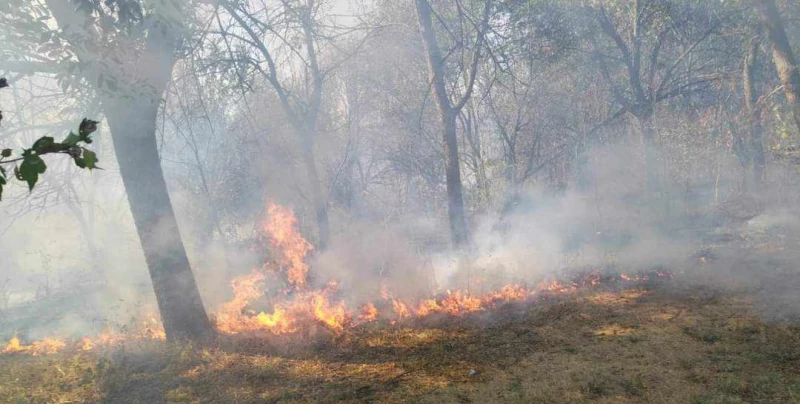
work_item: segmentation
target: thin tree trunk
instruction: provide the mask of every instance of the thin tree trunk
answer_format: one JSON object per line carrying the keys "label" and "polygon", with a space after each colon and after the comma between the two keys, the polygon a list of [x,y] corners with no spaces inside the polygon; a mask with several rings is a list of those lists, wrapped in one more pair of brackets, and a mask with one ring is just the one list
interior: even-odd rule
{"label": "thin tree trunk", "polygon": [[300,139],[304,163],[306,168],[312,200],[314,207],[315,215],[319,233],[317,246],[318,250],[325,250],[329,240],[329,222],[326,199],[322,189],[321,183],[314,154],[314,144],[313,135],[309,134],[304,134],[302,139]]}
{"label": "thin tree trunk", "polygon": [[763,129],[761,119],[761,112],[758,106],[758,94],[755,82],[755,74],[757,67],[757,57],[759,49],[759,37],[753,37],[748,44],[744,67],[743,78],[745,101],[749,125],[749,141],[747,147],[747,160],[752,160],[753,166],[753,183],[754,189],[757,193],[762,187],[765,163],[765,154],[763,144]]}
{"label": "thin tree trunk", "polygon": [[800,71],[790,45],[782,22],[780,18],[779,12],[774,0],[760,0],[761,10],[765,24],[767,28],[772,45],[773,55],[773,60],[782,83],[785,95],[792,109],[794,120],[799,130],[800,128]]}
{"label": "thin tree trunk", "polygon": [[453,246],[457,249],[461,249],[469,241],[464,208],[458,149],[456,119],[459,112],[452,104],[448,96],[444,80],[444,59],[438,45],[432,23],[432,11],[428,0],[416,0],[416,10],[424,47],[427,55],[426,59],[430,76],[433,83],[433,89],[442,125],[445,157],[445,166],[449,221]]}
{"label": "thin tree trunk", "polygon": [[655,141],[655,132],[652,121],[652,114],[645,113],[636,117],[640,125],[641,134],[645,157],[646,185],[647,194],[652,197],[656,192],[660,191],[658,171],[658,150]]}
{"label": "thin tree trunk", "polygon": [[126,99],[109,101],[106,113],[121,174],[136,227],[147,264],[168,340],[191,339],[202,339],[211,335],[212,329],[201,299],[180,234],[176,218],[171,204],[159,159],[156,138],[156,120],[158,104],[151,99],[130,101]]}
{"label": "thin tree trunk", "polygon": [[463,247],[468,241],[468,235],[464,209],[462,185],[460,171],[458,148],[456,126],[456,114],[451,108],[445,111],[441,111],[442,119],[446,159],[445,167],[447,195],[448,199],[448,213],[450,225],[452,243],[457,247]]}

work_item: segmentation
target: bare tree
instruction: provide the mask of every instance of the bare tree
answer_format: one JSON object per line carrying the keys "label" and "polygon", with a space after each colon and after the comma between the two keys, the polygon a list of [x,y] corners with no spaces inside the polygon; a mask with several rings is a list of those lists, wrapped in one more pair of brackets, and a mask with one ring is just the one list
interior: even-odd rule
{"label": "bare tree", "polygon": [[[232,21],[223,22],[224,15],[218,15],[218,33],[223,39],[230,59],[235,61],[234,67],[240,75],[247,75],[249,70],[262,77],[277,94],[282,109],[290,125],[297,133],[298,142],[305,167],[319,234],[318,247],[323,250],[328,242],[330,230],[327,197],[323,190],[322,181],[315,156],[315,145],[319,130],[324,85],[331,71],[340,65],[340,60],[323,67],[320,60],[321,42],[328,42],[342,34],[342,28],[334,26],[334,32],[324,32],[325,25],[321,23],[324,1],[306,0],[280,0],[279,2],[265,3],[263,7],[254,8],[246,2],[239,3],[225,1],[220,4]],[[246,51],[236,51],[242,48]],[[231,45],[235,42],[237,47]]]}
{"label": "bare tree", "polygon": [[[464,44],[468,41],[472,43],[471,52],[462,75],[457,75],[453,82],[446,83],[453,76],[448,70],[447,57],[440,48],[433,22],[434,11],[428,0],[416,0],[415,5],[433,91],[440,118],[445,151],[445,168],[451,240],[455,248],[462,248],[469,241],[469,233],[465,214],[458,148],[457,119],[462,110],[469,101],[473,93],[488,29],[493,2],[489,0],[484,1],[482,14],[477,19],[471,18],[460,2],[456,1],[456,11],[460,29],[458,38],[452,38],[458,45],[448,56],[454,53],[467,58],[468,49]],[[465,26],[471,26],[474,31],[471,39]],[[454,99],[455,89],[463,89],[462,93]],[[452,32],[446,25],[442,28],[447,32]],[[443,24],[443,19],[436,18]]]}
{"label": "bare tree", "polygon": [[[616,55],[605,53],[599,42],[590,35],[590,40],[601,74],[610,88],[614,101],[621,106],[622,111],[632,114],[639,124],[645,155],[648,191],[658,190],[656,132],[652,122],[656,105],[670,99],[702,90],[720,76],[700,57],[705,50],[700,46],[709,41],[718,28],[718,21],[701,7],[684,7],[680,4],[647,0],[635,0],[627,4],[618,4],[613,14],[601,3],[593,13],[601,31],[611,42]],[[622,65],[620,73],[611,68],[615,65]]]}

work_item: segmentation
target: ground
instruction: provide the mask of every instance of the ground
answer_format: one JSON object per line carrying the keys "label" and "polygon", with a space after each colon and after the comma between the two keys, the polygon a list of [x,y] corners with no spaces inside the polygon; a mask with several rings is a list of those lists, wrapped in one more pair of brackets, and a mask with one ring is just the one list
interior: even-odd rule
{"label": "ground", "polygon": [[670,281],[618,290],[602,287],[576,294],[552,297],[529,305],[510,305],[493,312],[457,318],[440,318],[397,324],[370,324],[345,335],[334,336],[324,332],[292,338],[292,342],[247,338],[226,339],[213,347],[169,346],[159,342],[102,353],[68,352],[50,356],[0,355],[0,402],[41,403],[95,402],[134,403],[182,402],[193,403],[390,402],[445,403],[581,403],[679,403],[800,402],[800,329],[780,322],[765,322],[756,310],[751,293],[707,286],[687,286],[677,277]]}

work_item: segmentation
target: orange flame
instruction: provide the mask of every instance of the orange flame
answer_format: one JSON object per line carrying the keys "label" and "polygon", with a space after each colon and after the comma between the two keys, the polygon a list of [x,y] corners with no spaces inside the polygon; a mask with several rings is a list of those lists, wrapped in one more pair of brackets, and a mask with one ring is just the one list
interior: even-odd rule
{"label": "orange flame", "polygon": [[23,345],[17,336],[13,336],[4,349],[3,353],[29,352],[33,355],[54,354],[66,346],[66,344],[63,340],[52,338],[45,338],[39,341],[34,342],[29,345]]}
{"label": "orange flame", "polygon": [[[264,228],[279,255],[277,263],[294,293],[278,301],[265,301],[266,278],[273,274],[256,269],[231,281],[233,298],[221,306],[215,317],[218,332],[230,334],[261,331],[276,334],[296,333],[315,324],[320,324],[336,334],[358,324],[378,320],[383,315],[393,322],[410,318],[439,314],[457,316],[491,309],[505,303],[528,301],[540,294],[574,292],[582,288],[601,284],[601,271],[593,271],[575,282],[547,281],[530,288],[519,285],[506,285],[501,289],[482,294],[474,294],[457,290],[431,298],[412,301],[404,301],[394,297],[385,281],[381,283],[379,292],[382,299],[391,305],[392,310],[379,311],[374,302],[366,302],[357,309],[352,309],[343,301],[335,299],[337,288],[336,282],[329,283],[326,287],[312,290],[309,286],[307,277],[309,266],[305,262],[306,255],[314,248],[297,230],[297,221],[291,210],[271,203],[268,207],[268,217],[264,222]],[[150,317],[134,331],[124,333],[108,328],[95,337],[86,337],[75,343],[74,348],[86,351],[113,346],[134,340],[165,340],[165,334],[161,323],[154,317]],[[61,339],[47,338],[25,346],[15,335],[0,352],[5,353],[23,352],[35,355],[55,353],[67,346]],[[633,275],[620,274],[618,279],[631,282],[648,280],[649,276],[670,277],[670,272],[654,271],[649,274]],[[271,311],[253,311],[258,303],[271,303]]]}
{"label": "orange flame", "polygon": [[282,256],[278,263],[281,267],[285,268],[288,282],[296,289],[301,289],[307,286],[307,274],[309,267],[304,261],[307,254],[312,250],[313,246],[300,235],[296,228],[296,219],[291,209],[272,203],[268,207],[268,217],[264,224],[264,229],[268,234],[273,245],[281,249]]}
{"label": "orange flame", "polygon": [[358,319],[362,322],[368,322],[376,320],[378,318],[379,312],[374,303],[370,302],[362,307],[361,312]]}

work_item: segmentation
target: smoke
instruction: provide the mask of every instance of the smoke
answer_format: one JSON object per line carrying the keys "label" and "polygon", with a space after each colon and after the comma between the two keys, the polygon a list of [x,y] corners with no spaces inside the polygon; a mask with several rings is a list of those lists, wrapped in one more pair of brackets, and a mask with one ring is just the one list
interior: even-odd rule
{"label": "smoke", "polygon": [[[433,107],[425,108],[427,74],[410,38],[416,38],[415,23],[410,31],[377,39],[367,64],[354,56],[352,74],[326,82],[324,103],[316,154],[330,207],[334,237],[325,251],[315,251],[309,259],[313,284],[320,287],[335,281],[341,298],[356,305],[387,294],[400,299],[413,299],[456,289],[479,293],[513,283],[526,284],[587,269],[629,273],[659,268],[682,274],[691,284],[734,284],[757,293],[763,314],[771,319],[798,316],[800,305],[792,275],[798,261],[800,178],[792,165],[770,161],[767,184],[756,195],[742,185],[743,170],[724,139],[678,115],[658,117],[663,142],[656,171],[661,179],[660,190],[647,190],[642,146],[618,126],[601,131],[604,136],[579,147],[571,143],[562,157],[552,163],[554,173],[533,174],[525,185],[509,186],[503,177],[500,141],[482,151],[488,163],[488,192],[464,165],[467,203],[483,209],[470,214],[471,239],[468,249],[455,253],[450,251],[438,138]],[[304,234],[313,241],[316,226],[296,135],[280,111],[278,96],[256,84],[248,97],[234,98],[197,73],[194,59],[177,64],[176,77],[159,120],[160,152],[182,236],[207,309],[212,312],[231,296],[230,280],[275,258],[260,226],[267,197],[294,208]],[[147,269],[108,138],[108,128],[101,128],[94,146],[106,172],[83,173],[48,160],[47,179],[30,195],[24,187],[7,188],[0,210],[0,272],[0,341],[16,332],[32,339],[56,333],[77,336],[112,324],[120,325],[157,311]],[[37,77],[17,83],[13,92],[0,93],[6,116],[4,129],[53,124],[55,115],[65,122],[78,122],[83,112],[97,113],[97,106],[86,106],[63,93],[55,79]],[[566,86],[543,73],[540,85],[548,92],[525,110],[555,138],[542,140],[558,145],[570,114],[564,111],[582,92],[558,96]],[[26,130],[14,138],[14,147],[27,145],[48,130]],[[488,117],[477,117],[486,138],[498,137]],[[44,93],[58,94],[58,98],[30,103]],[[548,156],[536,156],[534,163],[546,166]],[[593,107],[575,106],[578,116]],[[334,94],[337,86],[355,94]],[[516,97],[501,108],[516,108]],[[536,143],[533,129],[524,142]],[[66,193],[64,183],[76,189]]]}
{"label": "smoke", "polygon": [[455,289],[485,292],[510,284],[533,284],[544,279],[564,276],[575,271],[600,270],[610,273],[634,273],[653,270],[671,271],[683,282],[694,285],[730,286],[756,293],[759,297],[759,310],[769,318],[786,318],[800,313],[800,302],[787,284],[774,281],[792,270],[799,255],[795,252],[800,228],[797,212],[777,201],[797,198],[777,180],[787,177],[780,166],[774,166],[771,181],[759,200],[734,190],[739,173],[733,156],[719,155],[706,163],[720,172],[714,181],[701,180],[690,183],[666,183],[658,195],[650,197],[645,193],[642,161],[637,161],[638,149],[624,143],[588,151],[585,170],[591,174],[588,183],[557,192],[540,185],[516,192],[512,209],[473,216],[471,244],[467,250],[456,255],[446,248],[427,248],[432,245],[442,245],[441,235],[447,234],[447,223],[406,216],[390,224],[367,221],[351,226],[332,243],[329,249],[315,258],[311,271],[323,283],[337,279],[344,294],[359,302],[371,300],[383,284],[388,284],[393,294],[406,297],[423,296]]}

